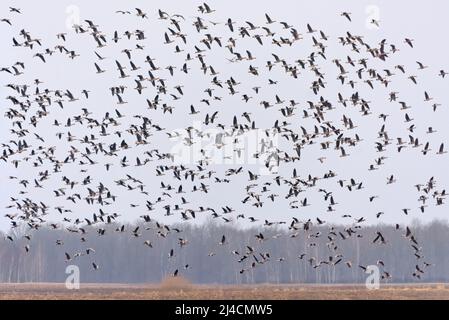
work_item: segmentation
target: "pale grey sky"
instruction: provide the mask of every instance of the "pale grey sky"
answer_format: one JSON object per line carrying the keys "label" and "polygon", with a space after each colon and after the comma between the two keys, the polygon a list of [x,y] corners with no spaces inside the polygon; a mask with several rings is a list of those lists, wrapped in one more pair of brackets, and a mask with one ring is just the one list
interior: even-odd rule
{"label": "pale grey sky", "polygon": [[[320,71],[326,74],[327,88],[320,93],[333,102],[339,110],[328,115],[335,122],[339,122],[343,113],[350,115],[358,126],[352,134],[357,133],[365,140],[356,147],[348,150],[351,156],[341,159],[335,151],[327,150],[325,163],[321,164],[316,160],[322,153],[317,145],[306,150],[301,161],[281,167],[281,173],[288,177],[294,167],[300,176],[314,175],[321,176],[330,169],[338,173],[337,179],[320,182],[316,189],[308,189],[300,198],[307,196],[312,206],[295,210],[289,209],[287,200],[280,197],[274,203],[264,198],[264,207],[259,209],[240,203],[245,196],[244,186],[248,177],[246,173],[229,184],[211,184],[211,191],[206,198],[203,194],[187,194],[191,207],[210,206],[217,209],[227,204],[245,215],[276,220],[288,220],[293,216],[303,219],[318,216],[326,221],[345,222],[340,216],[347,213],[355,217],[366,216],[371,223],[379,223],[374,214],[384,210],[383,223],[408,222],[416,218],[423,222],[438,218],[446,219],[446,206],[436,207],[431,203],[424,214],[419,213],[415,184],[425,182],[434,175],[440,190],[449,185],[449,174],[446,168],[448,156],[435,156],[440,142],[447,142],[448,97],[447,87],[449,78],[443,79],[437,76],[440,69],[449,70],[448,45],[442,37],[442,30],[448,30],[449,1],[427,1],[330,1],[318,0],[311,2],[287,1],[267,1],[207,1],[216,13],[206,17],[213,21],[223,23],[230,17],[240,26],[247,20],[259,25],[265,24],[265,12],[277,21],[285,21],[294,26],[306,38],[289,48],[270,45],[259,46],[254,40],[247,46],[258,60],[233,64],[226,60],[232,58],[226,48],[214,47],[213,54],[206,52],[208,62],[218,71],[222,80],[232,76],[242,83],[240,94],[230,98],[224,91],[220,95],[225,98],[208,109],[199,103],[210,83],[210,77],[201,77],[197,60],[191,63],[192,72],[185,76],[179,72],[186,54],[176,55],[173,47],[162,44],[167,22],[157,20],[157,9],[184,15],[187,20],[183,27],[190,38],[200,39],[191,25],[192,17],[198,16],[197,8],[201,1],[150,1],[87,1],[6,1],[0,5],[0,18],[11,18],[13,26],[1,23],[0,41],[4,44],[0,54],[1,67],[8,67],[20,60],[26,64],[25,74],[17,77],[0,72],[2,111],[12,106],[4,98],[12,93],[6,83],[29,84],[37,77],[45,83],[40,88],[69,89],[79,97],[82,89],[91,90],[90,98],[73,104],[65,103],[64,111],[55,106],[50,116],[39,124],[38,133],[46,139],[46,145],[56,145],[61,158],[70,147],[55,138],[56,131],[66,132],[67,128],[51,126],[55,117],[63,121],[70,115],[79,114],[85,106],[99,118],[117,108],[127,115],[121,124],[129,124],[132,115],[145,112],[145,98],[154,98],[152,89],[140,96],[132,90],[136,74],[146,74],[147,66],[127,79],[128,91],[124,98],[130,103],[117,107],[115,97],[111,97],[108,87],[123,83],[116,70],[115,59],[128,66],[126,55],[120,51],[125,48],[134,49],[135,41],[122,41],[104,48],[97,48],[90,35],[77,35],[65,26],[75,7],[79,9],[80,20],[92,19],[110,39],[114,31],[143,29],[147,38],[144,52],[132,51],[134,62],[143,67],[146,54],[156,58],[156,63],[162,67],[170,64],[179,68],[172,80],[165,69],[161,72],[171,86],[183,83],[185,95],[181,101],[169,101],[175,108],[173,115],[162,115],[159,111],[147,114],[167,129],[184,128],[204,119],[205,114],[219,109],[218,122],[230,125],[234,116],[250,110],[259,128],[271,127],[276,117],[282,119],[277,107],[265,113],[257,102],[264,100],[273,101],[276,93],[285,100],[294,99],[300,103],[296,112],[299,117],[286,119],[295,123],[297,130],[301,124],[311,130],[315,122],[300,117],[307,100],[317,101],[308,87],[312,78],[293,80],[280,70],[266,74],[265,63],[276,53],[288,60],[304,59],[311,50],[312,41],[306,33],[306,23],[329,35],[327,62]],[[369,117],[361,117],[357,109],[344,108],[336,103],[337,92],[343,92],[348,96],[353,92],[346,84],[343,90],[335,77],[339,76],[331,60],[337,57],[343,61],[350,52],[337,43],[337,37],[345,35],[346,31],[363,36],[365,41],[374,45],[384,39],[397,45],[400,51],[385,63],[372,63],[379,70],[392,68],[399,63],[405,65],[408,75],[418,75],[417,87],[397,70],[389,87],[372,90],[365,84],[358,84],[359,93],[369,100],[374,114]],[[159,179],[154,179],[153,166],[112,170],[108,173],[101,164],[91,173],[94,187],[102,180],[119,196],[117,204],[104,211],[121,213],[121,221],[133,220],[145,212],[145,197],[118,189],[113,181],[124,177],[128,173],[143,180],[151,194],[151,202],[160,194]],[[416,149],[408,148],[399,153],[391,146],[384,166],[373,172],[366,170],[378,155],[374,142],[382,123],[375,115],[383,112],[389,114],[386,125],[390,138],[407,137],[404,115],[398,104],[387,102],[390,91],[399,91],[399,101],[405,101],[413,107],[409,112],[415,119],[416,130],[414,134],[423,143],[429,141],[432,148],[431,154],[425,157]],[[37,190],[30,185],[26,196],[53,206],[60,205],[73,210],[73,217],[89,217],[98,209],[80,203],[76,205],[54,198],[53,190],[61,185],[61,173],[42,190]],[[39,170],[21,164],[19,173],[8,163],[0,162],[0,204],[7,206],[10,196],[16,196],[20,189],[6,178],[10,175],[22,176],[32,182]],[[45,64],[32,55],[63,42],[55,37],[60,32],[67,32],[66,47],[80,53],[80,57],[72,61],[56,52]],[[32,50],[12,47],[12,37],[19,39],[19,31],[23,28],[42,41],[42,47]],[[365,190],[349,192],[338,187],[336,180],[352,178],[364,182]],[[333,191],[337,201],[336,212],[328,213],[317,188]],[[2,117],[0,121],[1,143],[11,140],[9,121]],[[261,93],[247,104],[241,101],[241,93],[251,93],[251,86],[262,85]],[[425,89],[442,105],[435,114],[423,100]],[[163,133],[154,136],[148,149],[168,147]],[[63,174],[73,180],[82,177],[77,166],[63,168]],[[109,59],[97,63],[108,72],[96,75],[93,63],[97,61],[94,50]],[[222,23],[213,29],[214,36],[223,31],[222,42],[232,35]],[[367,28],[367,21],[378,12],[380,29]],[[257,66],[263,75],[256,78],[247,73],[249,64]],[[127,155],[131,163],[146,150],[139,147]],[[149,19],[144,20],[133,15],[135,6],[148,13]],[[197,116],[187,116],[191,103],[203,111]],[[233,166],[217,165],[212,168],[223,176],[225,170]],[[352,12],[352,24],[339,15],[343,11]],[[163,220],[164,210],[160,207],[150,214]],[[430,68],[419,72],[415,61],[423,61]],[[87,133],[74,126],[69,132],[79,137]],[[393,173],[399,182],[386,186],[386,180]],[[9,6],[22,8],[21,16],[8,11]],[[414,39],[414,50],[403,43],[406,37]],[[272,87],[266,85],[268,77],[279,81],[279,85]],[[116,9],[133,11],[131,16],[115,14]],[[0,216],[0,227],[6,230],[9,220]],[[430,135],[424,133],[430,125],[438,132]],[[381,197],[371,204],[367,200],[372,194]],[[403,216],[402,208],[412,208],[410,216]],[[260,181],[272,181],[272,176],[263,176]],[[129,203],[140,203],[140,208],[130,208]],[[165,177],[176,188],[180,183]],[[171,222],[180,220],[177,215],[166,220]],[[284,195],[287,190],[276,190],[272,191]],[[52,213],[51,218],[59,220],[60,216]],[[281,32],[281,25],[274,28]],[[238,51],[244,53],[243,46]]]}

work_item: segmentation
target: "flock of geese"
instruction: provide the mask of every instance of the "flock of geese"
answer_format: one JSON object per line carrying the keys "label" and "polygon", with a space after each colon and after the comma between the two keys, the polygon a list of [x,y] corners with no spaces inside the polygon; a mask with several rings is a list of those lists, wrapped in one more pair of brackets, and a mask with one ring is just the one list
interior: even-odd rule
{"label": "flock of geese", "polygon": [[[159,242],[172,233],[179,239],[179,247],[168,251],[169,259],[190,242],[177,227],[161,223],[157,216],[174,216],[179,221],[192,221],[205,214],[225,223],[245,220],[265,228],[285,225],[292,239],[303,232],[311,241],[319,236],[328,238],[329,260],[321,260],[309,253],[298,253],[298,260],[307,259],[313,268],[342,266],[352,269],[354,261],[347,260],[339,250],[338,242],[362,236],[359,231],[366,219],[343,215],[350,223],[341,231],[330,225],[327,233],[315,233],[312,226],[327,225],[321,214],[314,219],[301,219],[301,209],[313,205],[305,194],[317,190],[329,212],[337,211],[338,200],[330,185],[352,193],[370,187],[354,177],[342,178],[333,169],[319,175],[300,176],[297,171],[305,154],[317,145],[320,149],[319,163],[324,163],[333,151],[339,157],[350,157],[361,143],[375,148],[379,155],[368,167],[368,171],[379,170],[389,158],[407,148],[425,156],[442,156],[447,153],[443,142],[432,146],[416,133],[417,119],[413,119],[413,107],[391,87],[403,78],[416,88],[419,79],[415,72],[432,72],[442,82],[448,73],[443,70],[434,71],[421,61],[415,66],[389,65],[390,58],[402,52],[413,53],[414,40],[407,38],[396,44],[385,39],[376,44],[367,43],[362,36],[349,32],[334,38],[307,23],[303,30],[267,14],[261,20],[240,22],[228,17],[221,22],[216,9],[202,2],[193,18],[158,10],[153,13],[138,8],[116,12],[118,22],[121,16],[135,17],[142,27],[136,30],[106,32],[92,19],[73,26],[73,32],[55,34],[57,45],[49,48],[46,40],[15,24],[22,9],[10,7],[7,17],[1,19],[2,33],[12,33],[11,47],[28,60],[1,67],[1,74],[9,76],[7,103],[4,114],[10,125],[10,133],[1,146],[0,161],[17,173],[8,178],[20,191],[11,197],[5,215],[13,227],[26,226],[26,252],[32,251],[32,234],[42,226],[69,231],[94,246],[93,238],[114,232],[142,238],[142,244],[150,249],[157,244],[145,238],[148,232],[154,232]],[[223,147],[225,137],[237,144],[242,137],[253,130],[261,130],[266,136],[256,156],[273,175],[262,175],[244,165],[228,166],[222,173],[204,149],[200,151],[201,158],[193,163],[174,164],[175,154],[163,151],[163,146],[153,142],[156,137],[169,140],[180,135],[166,129],[174,117],[203,120],[204,127],[218,129],[215,148]],[[91,97],[101,95],[87,88],[77,92],[69,88],[48,88],[38,76],[32,83],[22,83],[29,64],[50,64],[56,56],[67,57],[67,64],[77,63],[82,50],[69,46],[74,37],[95,46],[89,57],[91,66],[82,71],[99,82],[107,80],[116,83],[104,93],[113,99],[88,108]],[[241,265],[241,274],[266,263],[280,263],[285,260],[274,253],[260,252],[257,246],[266,241],[276,241],[259,232],[251,243],[242,244],[242,248],[227,248]],[[443,206],[446,194],[433,177],[415,186],[418,193],[418,209],[404,207],[403,214],[407,215],[414,211],[425,212],[427,206]],[[377,111],[378,107],[361,94],[360,90],[388,90],[385,102],[403,115],[404,123],[388,123],[388,114]],[[410,227],[397,224],[396,231],[404,234],[417,261],[412,275],[419,279],[431,264],[425,261],[419,241]],[[292,211],[292,220],[286,221],[247,215],[245,208],[251,206],[263,214],[265,205],[286,201]],[[236,193],[242,189],[241,202],[217,208],[210,202],[198,203],[219,184]],[[299,101],[301,95],[291,91],[289,97],[274,93],[287,77],[293,81],[311,78],[310,84],[301,91],[309,91],[313,100]],[[245,84],[238,76],[223,77],[225,67],[210,64],[224,53],[229,63],[255,79],[267,78],[264,85]],[[129,230],[118,221],[127,212],[111,213],[116,202],[126,203],[130,210],[141,212],[140,218],[146,227]],[[366,126],[365,117],[379,119],[380,127],[376,141],[367,141],[356,132],[357,126]],[[194,92],[195,102],[183,100],[188,80],[194,76],[207,79],[209,86],[202,92]],[[188,147],[199,143],[207,133],[190,125],[182,129],[183,144]],[[183,58],[182,65],[163,65],[150,55],[152,51],[165,51]],[[241,111],[229,119],[221,114],[228,98],[243,100]],[[90,247],[81,252],[64,252],[66,261],[89,254],[93,270],[107,268],[95,263],[95,249]],[[421,102],[431,113],[438,112],[440,104],[425,90]],[[279,54],[300,47],[308,52],[292,62]],[[390,242],[379,230],[372,237],[372,246],[384,246]],[[100,181],[95,177],[102,169],[115,178],[115,186]],[[330,45],[337,45],[347,52],[346,57],[329,57]],[[402,127],[407,135],[394,139],[389,136],[389,126]],[[272,126],[261,129],[256,122],[257,116],[272,119]],[[143,177],[132,175],[131,167],[151,167]],[[155,20],[166,28],[162,34],[155,34],[150,23]],[[97,212],[88,215],[77,209],[83,201]],[[158,50],[144,44],[148,38],[161,40]],[[393,277],[384,263],[379,260],[384,280]],[[330,94],[327,88],[329,82],[341,86],[342,91]],[[169,271],[175,276],[193,266],[186,264]],[[119,49],[115,58],[102,53],[104,47]],[[229,246],[226,235],[217,235],[217,246]],[[350,12],[342,12],[342,23],[353,24]],[[47,191],[47,198],[34,199],[33,191]],[[385,184],[395,184],[397,176],[387,173]],[[283,143],[274,147],[268,142],[274,135]],[[155,179],[161,185],[159,190],[146,186]],[[63,220],[55,222],[46,216],[57,213]],[[331,115],[342,113],[341,121],[329,121]],[[34,177],[26,179],[24,167],[35,173]],[[286,164],[293,166],[293,171],[279,173]],[[270,58],[266,62],[256,57],[267,52]],[[144,202],[134,201],[136,192],[145,198]],[[321,65],[330,62],[334,70],[325,70]],[[233,151],[238,157],[245,150],[235,147]],[[59,201],[59,206],[48,205],[48,199]],[[16,241],[13,235],[6,235],[6,241]],[[377,195],[372,195],[366,202],[375,202]],[[430,126],[426,135],[437,131]],[[113,230],[106,228],[109,223],[117,227]],[[248,181],[242,186],[232,181]],[[62,240],[56,240],[56,245],[63,246]],[[72,134],[76,127],[82,134]],[[55,133],[58,143],[52,146]],[[377,212],[379,220],[385,212]],[[51,130],[44,127],[53,123]],[[351,114],[357,110],[361,116]]]}

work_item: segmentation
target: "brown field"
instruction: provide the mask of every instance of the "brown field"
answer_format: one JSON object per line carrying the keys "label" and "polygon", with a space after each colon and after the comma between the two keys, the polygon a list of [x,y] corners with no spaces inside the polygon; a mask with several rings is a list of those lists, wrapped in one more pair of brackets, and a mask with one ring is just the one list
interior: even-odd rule
{"label": "brown field", "polygon": [[79,290],[67,290],[64,284],[54,283],[0,284],[0,299],[37,299],[41,300],[52,299],[178,299],[279,299],[317,300],[324,299],[378,299],[382,300],[395,299],[449,299],[449,284],[393,285],[383,285],[377,290],[368,290],[362,285],[260,285],[229,286],[192,285],[187,282],[168,280],[159,285],[153,284],[82,284]]}

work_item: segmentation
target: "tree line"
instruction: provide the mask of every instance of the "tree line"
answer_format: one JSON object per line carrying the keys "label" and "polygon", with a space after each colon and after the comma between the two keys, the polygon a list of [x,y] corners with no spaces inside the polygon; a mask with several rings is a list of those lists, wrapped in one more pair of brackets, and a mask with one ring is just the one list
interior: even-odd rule
{"label": "tree line", "polygon": [[[242,228],[232,224],[221,224],[210,220],[201,224],[182,223],[168,228],[157,228],[154,223],[136,223],[125,225],[123,232],[119,225],[113,223],[100,226],[85,227],[86,234],[67,230],[42,227],[32,232],[24,227],[14,228],[2,236],[4,240],[0,240],[0,282],[6,283],[25,282],[64,282],[67,277],[66,269],[69,264],[79,266],[81,283],[157,283],[176,272],[194,283],[211,284],[296,283],[364,283],[367,276],[362,267],[377,265],[383,275],[385,270],[392,278],[385,277],[382,281],[399,283],[420,282],[449,282],[449,224],[444,221],[437,221],[427,224],[413,223],[409,226],[418,242],[418,253],[412,246],[403,226],[398,231],[394,225],[367,226],[356,229],[356,233],[343,239],[339,234],[348,228],[340,225],[312,225],[309,230],[292,230],[284,226]],[[382,233],[386,243],[373,242],[378,230]],[[413,276],[417,266],[424,271],[420,280]],[[102,236],[97,232],[100,228],[106,230]],[[93,268],[92,262],[97,265],[98,269]],[[66,252],[71,257],[67,262]],[[226,242],[221,243],[223,234]]]}

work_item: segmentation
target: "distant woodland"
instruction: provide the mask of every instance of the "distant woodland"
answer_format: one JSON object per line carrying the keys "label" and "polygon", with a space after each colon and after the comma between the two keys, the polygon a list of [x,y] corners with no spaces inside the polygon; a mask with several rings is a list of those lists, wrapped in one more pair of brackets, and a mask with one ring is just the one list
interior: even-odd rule
{"label": "distant woodland", "polygon": [[[222,284],[264,283],[364,283],[367,275],[360,266],[378,265],[384,278],[383,282],[449,282],[449,224],[439,221],[424,225],[415,222],[409,226],[418,245],[411,242],[404,227],[385,225],[357,228],[348,236],[348,226],[311,225],[308,230],[301,229],[293,230],[284,225],[244,229],[209,221],[200,225],[184,223],[166,228],[154,222],[121,226],[113,224],[86,227],[85,234],[64,229],[41,228],[32,232],[19,227],[13,229],[0,240],[0,282],[64,282],[67,276],[65,267],[76,264],[80,270],[80,281],[87,283],[157,283],[178,270],[178,275],[182,275],[194,283]],[[382,233],[385,243],[373,243],[378,231]],[[416,265],[423,272],[419,273],[420,279],[416,277]],[[104,228],[103,236],[99,231]],[[99,268],[94,268],[92,262]]]}

